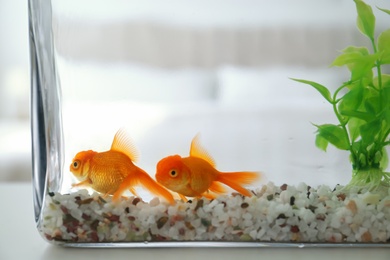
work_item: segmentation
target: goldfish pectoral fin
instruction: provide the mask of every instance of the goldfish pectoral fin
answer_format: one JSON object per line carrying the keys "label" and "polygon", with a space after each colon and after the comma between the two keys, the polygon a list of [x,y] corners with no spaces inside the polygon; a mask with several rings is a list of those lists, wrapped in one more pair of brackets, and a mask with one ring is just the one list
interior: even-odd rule
{"label": "goldfish pectoral fin", "polygon": [[115,135],[111,146],[111,150],[112,150],[124,153],[126,155],[130,158],[132,162],[136,162],[138,160],[139,156],[138,152],[130,137],[128,136],[124,130],[125,129],[119,129]]}
{"label": "goldfish pectoral fin", "polygon": [[122,183],[119,187],[113,194],[113,201],[118,201],[120,197],[121,197],[123,193],[127,191],[129,188],[126,184]]}
{"label": "goldfish pectoral fin", "polygon": [[128,175],[122,182],[119,186],[119,187],[115,192],[113,198],[113,200],[119,199],[122,194],[129,190],[136,196],[138,195],[135,193],[134,186],[136,186],[138,184],[138,180],[132,175]]}
{"label": "goldfish pectoral fin", "polygon": [[204,197],[211,200],[211,199],[215,199],[216,197],[216,195],[208,192],[203,192],[205,193],[202,193],[200,197]]}
{"label": "goldfish pectoral fin", "polygon": [[179,193],[177,194],[180,196],[181,200],[183,200],[185,202],[189,201],[188,200],[185,196]]}
{"label": "goldfish pectoral fin", "polygon": [[112,201],[116,202],[120,200],[119,199],[123,196],[122,195],[123,192],[118,190],[113,194]]}
{"label": "goldfish pectoral fin", "polygon": [[191,143],[190,152],[190,156],[200,158],[206,161],[210,164],[215,168],[216,166],[215,162],[212,156],[200,145],[199,138],[200,135],[198,133],[193,139]]}
{"label": "goldfish pectoral fin", "polygon": [[209,191],[220,194],[226,193],[227,190],[219,183],[214,181],[214,183],[213,181],[209,188]]}
{"label": "goldfish pectoral fin", "polygon": [[77,183],[73,183],[72,186],[73,187],[88,186],[92,185],[91,184],[90,180],[88,179],[86,180],[85,180],[81,182]]}
{"label": "goldfish pectoral fin", "polygon": [[109,192],[108,192],[104,194],[103,193],[102,198],[104,198],[105,199],[113,193]]}

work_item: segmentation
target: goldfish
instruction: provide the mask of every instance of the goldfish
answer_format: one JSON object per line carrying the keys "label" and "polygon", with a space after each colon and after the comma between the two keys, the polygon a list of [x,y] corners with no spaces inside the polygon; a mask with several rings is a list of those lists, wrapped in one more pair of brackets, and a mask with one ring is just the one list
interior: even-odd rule
{"label": "goldfish", "polygon": [[112,195],[114,201],[118,200],[123,193],[128,190],[135,195],[137,195],[134,189],[135,186],[140,184],[148,190],[156,195],[160,195],[172,204],[174,201],[172,194],[154,180],[143,170],[134,164],[138,158],[138,153],[131,141],[126,135],[124,131],[121,128],[115,135],[110,150],[103,152],[97,152],[92,150],[82,151],[76,154],[70,165],[70,170],[73,174],[80,182],[72,185],[73,187],[86,186],[90,187],[96,191],[104,194],[105,196]]}
{"label": "goldfish", "polygon": [[170,190],[178,193],[181,198],[186,201],[186,197],[199,197],[216,198],[211,192],[219,194],[227,192],[221,183],[230,187],[245,196],[251,197],[252,193],[242,186],[250,184],[259,179],[261,175],[260,172],[250,172],[246,171],[240,172],[221,172],[216,169],[215,161],[200,144],[199,139],[199,135],[196,135],[191,142],[189,157],[182,157],[179,155],[172,155],[164,158],[159,161],[156,168],[156,181]]}

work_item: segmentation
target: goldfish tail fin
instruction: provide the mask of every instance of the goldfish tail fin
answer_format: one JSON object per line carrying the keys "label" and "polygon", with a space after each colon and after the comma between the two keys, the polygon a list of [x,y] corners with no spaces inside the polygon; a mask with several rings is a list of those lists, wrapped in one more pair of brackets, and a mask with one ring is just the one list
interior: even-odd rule
{"label": "goldfish tail fin", "polygon": [[134,194],[135,196],[139,196],[138,195],[135,189],[133,188],[135,187],[132,187],[128,188],[132,194]]}
{"label": "goldfish tail fin", "polygon": [[260,173],[256,172],[231,172],[227,173],[220,173],[217,180],[225,184],[240,193],[245,196],[251,197],[253,194],[241,185],[246,185],[251,184],[256,181],[260,178]]}
{"label": "goldfish tail fin", "polygon": [[170,204],[174,204],[175,201],[171,193],[155,181],[149,176],[146,172],[142,171],[142,174],[139,174],[139,182],[148,190],[152,193],[156,195],[163,196]]}

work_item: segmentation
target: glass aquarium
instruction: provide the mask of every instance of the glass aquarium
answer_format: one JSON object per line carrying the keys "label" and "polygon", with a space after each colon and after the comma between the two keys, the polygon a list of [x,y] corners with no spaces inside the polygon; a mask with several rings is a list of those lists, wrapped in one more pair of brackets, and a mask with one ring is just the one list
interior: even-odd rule
{"label": "glass aquarium", "polygon": [[31,66],[31,115],[33,150],[33,182],[35,218],[38,230],[44,239],[58,245],[84,247],[193,246],[387,246],[390,238],[390,175],[387,171],[390,124],[390,56],[389,3],[385,1],[320,1],[300,0],[291,1],[213,0],[186,1],[115,0],[29,0],[29,15]]}

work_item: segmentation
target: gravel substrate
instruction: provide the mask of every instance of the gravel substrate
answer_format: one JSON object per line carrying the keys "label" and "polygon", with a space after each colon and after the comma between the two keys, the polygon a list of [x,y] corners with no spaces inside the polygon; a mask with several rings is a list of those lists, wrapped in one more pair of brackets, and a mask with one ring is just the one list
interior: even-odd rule
{"label": "gravel substrate", "polygon": [[310,187],[303,183],[296,186],[283,185],[278,187],[271,182],[252,192],[256,196],[244,197],[235,193],[219,197],[215,200],[201,199],[194,199],[187,202],[179,201],[173,206],[154,198],[148,203],[136,197],[123,198],[120,202],[112,203],[110,197],[104,199],[97,193],[89,194],[86,189],[67,195],[52,193],[46,197],[39,231],[49,240],[75,243],[162,241],[234,241],[324,243],[388,243],[390,238],[390,195],[387,189],[378,193],[363,191],[346,190],[339,186],[333,189],[327,186]]}

